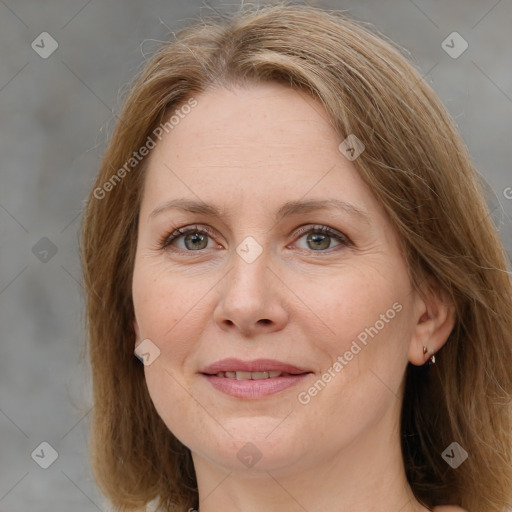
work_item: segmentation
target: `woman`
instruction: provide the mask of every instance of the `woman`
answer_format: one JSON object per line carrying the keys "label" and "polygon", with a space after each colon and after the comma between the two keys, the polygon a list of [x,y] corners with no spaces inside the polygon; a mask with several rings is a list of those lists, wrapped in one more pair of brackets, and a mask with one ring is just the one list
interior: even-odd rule
{"label": "woman", "polygon": [[349,510],[506,512],[512,505],[511,433],[512,289],[500,240],[491,221],[474,164],[445,107],[406,59],[390,44],[340,13],[284,3],[243,9],[225,23],[212,19],[185,29],[150,60],[130,92],[87,203],[83,224],[82,252],[95,406],[90,455],[96,480],[117,510],[143,510],[150,502],[163,511]]}

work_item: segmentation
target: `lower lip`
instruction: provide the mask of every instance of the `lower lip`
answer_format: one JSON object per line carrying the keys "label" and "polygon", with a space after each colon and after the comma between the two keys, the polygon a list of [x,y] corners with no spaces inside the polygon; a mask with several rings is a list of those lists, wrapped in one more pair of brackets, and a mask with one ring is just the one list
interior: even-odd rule
{"label": "lower lip", "polygon": [[305,374],[285,376],[256,380],[249,379],[247,380],[238,380],[230,378],[220,377],[213,375],[203,375],[211,384],[216,389],[228,395],[239,398],[254,399],[274,394],[282,391],[298,384],[311,374]]}

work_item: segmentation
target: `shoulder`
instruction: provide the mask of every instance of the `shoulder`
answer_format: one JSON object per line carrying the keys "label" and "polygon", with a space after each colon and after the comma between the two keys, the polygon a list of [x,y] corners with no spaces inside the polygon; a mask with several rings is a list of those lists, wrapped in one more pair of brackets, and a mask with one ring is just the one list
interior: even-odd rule
{"label": "shoulder", "polygon": [[460,507],[456,506],[439,506],[434,508],[432,512],[467,512],[466,510]]}

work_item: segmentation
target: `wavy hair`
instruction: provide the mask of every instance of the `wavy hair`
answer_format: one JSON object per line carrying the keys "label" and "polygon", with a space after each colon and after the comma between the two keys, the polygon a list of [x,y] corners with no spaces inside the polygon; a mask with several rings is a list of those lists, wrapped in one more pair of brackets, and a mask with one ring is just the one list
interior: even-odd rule
{"label": "wavy hair", "polygon": [[[137,226],[147,158],[127,169],[126,163],[167,116],[194,96],[212,87],[248,86],[258,82],[275,82],[307,92],[321,101],[341,141],[350,134],[356,135],[367,147],[353,165],[390,216],[397,229],[412,284],[422,295],[433,282],[455,305],[456,323],[434,366],[427,368],[407,365],[401,420],[403,461],[408,481],[417,499],[429,507],[455,503],[471,511],[504,512],[512,507],[511,393],[512,389],[512,289],[505,253],[487,207],[481,179],[451,116],[401,48],[347,14],[284,1],[260,6],[246,6],[223,19],[214,16],[188,24],[153,54],[131,86],[86,203],[82,220],[80,252],[86,298],[87,345],[92,371],[94,411],[91,429],[90,458],[95,480],[117,510],[142,510],[153,500],[161,511],[183,511],[198,507],[197,483],[190,451],[170,432],[154,408],[145,381],[143,366],[134,356],[132,277],[137,239]],[[470,456],[455,470],[443,460],[442,452],[456,440]]]}

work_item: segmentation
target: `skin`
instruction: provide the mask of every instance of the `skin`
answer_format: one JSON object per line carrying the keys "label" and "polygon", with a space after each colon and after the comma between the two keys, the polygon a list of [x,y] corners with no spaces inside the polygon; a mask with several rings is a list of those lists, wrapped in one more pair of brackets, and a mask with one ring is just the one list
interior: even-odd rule
{"label": "skin", "polygon": [[[399,420],[404,372],[408,363],[424,364],[431,355],[422,353],[424,346],[437,352],[444,344],[454,324],[453,308],[446,306],[440,294],[422,298],[412,289],[395,230],[386,214],[351,163],[338,149],[341,139],[332,128],[319,101],[274,83],[241,88],[209,90],[196,97],[198,105],[168,133],[150,154],[140,216],[133,282],[134,326],[138,343],[147,337],[161,350],[158,359],[144,367],[147,386],[157,411],[173,434],[191,450],[198,482],[201,512],[278,510],[289,512],[302,510],[362,512],[392,510],[405,512],[429,510],[416,501],[405,478],[400,446]],[[256,400],[234,398],[216,390],[198,372],[209,364],[226,357],[279,359],[314,372],[299,386]],[[397,302],[403,307],[306,406],[296,396],[316,382],[366,327],[372,326]],[[287,200],[341,199],[364,211],[370,221],[333,209],[300,213],[275,221],[275,213]],[[213,204],[225,211],[222,217],[171,209],[150,217],[152,211],[169,200],[181,197]],[[177,228],[198,226],[212,229],[203,245],[182,235],[163,250],[157,242]],[[308,239],[314,226],[328,226],[349,238],[349,246],[329,236],[320,248]],[[249,264],[235,250],[250,235],[263,249],[259,257]],[[262,458],[249,469],[236,455],[250,441]],[[296,235],[301,225],[312,229]]]}

